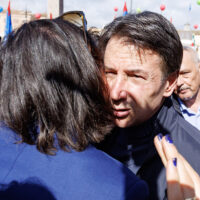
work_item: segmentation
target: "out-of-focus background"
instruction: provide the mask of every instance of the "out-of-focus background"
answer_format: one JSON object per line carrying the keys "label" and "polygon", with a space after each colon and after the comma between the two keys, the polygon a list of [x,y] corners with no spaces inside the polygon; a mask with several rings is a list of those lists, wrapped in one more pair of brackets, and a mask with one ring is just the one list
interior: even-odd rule
{"label": "out-of-focus background", "polygon": [[[123,15],[123,12],[125,5],[128,13],[138,13],[143,11],[148,10],[162,14],[164,16],[174,24],[178,31],[180,36],[183,43],[184,44],[192,46],[198,50],[200,46],[200,0],[10,0],[10,8],[11,14],[12,30],[18,27],[25,22],[36,19],[49,18],[54,18],[65,12],[72,10],[81,10],[85,13],[88,23],[87,28],[96,27],[101,30],[104,26],[110,22],[116,17]],[[2,38],[5,34],[5,30],[8,6],[9,4],[9,0],[0,0],[0,35]]]}

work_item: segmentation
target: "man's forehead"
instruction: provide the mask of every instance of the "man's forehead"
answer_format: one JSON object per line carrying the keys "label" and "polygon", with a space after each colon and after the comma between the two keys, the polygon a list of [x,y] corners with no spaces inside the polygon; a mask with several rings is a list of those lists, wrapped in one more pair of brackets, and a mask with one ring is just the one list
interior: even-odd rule
{"label": "man's forehead", "polygon": [[181,66],[180,70],[186,69],[187,68],[191,68],[195,67],[198,68],[198,58],[196,56],[195,52],[194,52],[190,50],[184,50],[183,53],[183,57]]}
{"label": "man's forehead", "polygon": [[140,46],[135,43],[130,39],[127,37],[113,36],[108,42],[106,46],[106,51],[109,48],[116,49],[116,51],[118,51],[122,50],[122,48],[126,49],[129,53],[135,56],[144,57],[146,55],[156,55],[161,58],[161,57],[157,52],[152,49],[148,48],[144,46]]}
{"label": "man's forehead", "polygon": [[183,53],[183,58],[185,58],[185,57],[189,58],[194,62],[196,62],[198,58],[198,57],[197,53],[193,50],[189,49],[190,50],[184,50]]}
{"label": "man's forehead", "polygon": [[128,59],[130,60],[128,61],[136,64],[141,65],[145,63],[153,61],[160,65],[160,64],[164,63],[161,61],[163,61],[162,57],[156,52],[154,50],[144,47],[140,47],[132,43],[131,42],[128,38],[124,37],[113,36],[109,41],[104,55],[104,63],[106,64],[108,60],[111,61],[116,59],[120,62],[124,62],[122,61]]}

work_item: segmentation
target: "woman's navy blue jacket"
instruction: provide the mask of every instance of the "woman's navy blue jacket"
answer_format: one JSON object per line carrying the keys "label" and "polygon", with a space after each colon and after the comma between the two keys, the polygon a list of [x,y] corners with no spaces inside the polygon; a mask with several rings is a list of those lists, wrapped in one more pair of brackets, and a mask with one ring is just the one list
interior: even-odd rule
{"label": "woman's navy blue jacket", "polygon": [[91,145],[82,152],[66,152],[59,150],[55,156],[48,156],[38,151],[35,145],[29,145],[24,143],[16,144],[16,134],[11,129],[1,126],[0,129],[0,199],[5,200],[87,200],[141,200],[148,199],[148,188],[146,183],[138,178],[129,170],[126,167],[103,152],[97,149]]}

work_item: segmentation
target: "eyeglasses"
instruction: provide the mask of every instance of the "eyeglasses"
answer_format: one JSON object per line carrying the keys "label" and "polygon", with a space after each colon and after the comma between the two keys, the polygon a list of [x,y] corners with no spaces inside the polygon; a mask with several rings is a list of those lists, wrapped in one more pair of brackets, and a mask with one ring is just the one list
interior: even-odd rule
{"label": "eyeglasses", "polygon": [[87,29],[87,23],[84,12],[82,11],[68,11],[70,12],[66,12],[57,18],[62,19],[68,21],[74,24],[82,29],[84,33],[84,39],[87,44],[87,33],[86,35]]}

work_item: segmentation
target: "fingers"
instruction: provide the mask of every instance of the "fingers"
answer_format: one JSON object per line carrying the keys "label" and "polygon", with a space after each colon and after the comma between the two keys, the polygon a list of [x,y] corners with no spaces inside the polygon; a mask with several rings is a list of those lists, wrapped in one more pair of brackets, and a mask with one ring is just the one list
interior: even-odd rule
{"label": "fingers", "polygon": [[[179,153],[176,148],[173,144],[173,142],[169,135],[165,135],[167,136],[163,137],[162,141],[161,141],[164,153],[166,157],[166,160],[172,160],[173,158],[177,158],[178,161],[177,170],[179,177],[179,181],[181,185],[185,187],[183,192],[185,193],[184,196],[186,197],[190,196],[188,197],[194,196],[194,191],[189,188],[194,188],[194,184],[193,181],[184,164],[184,162],[181,158]],[[187,186],[189,187],[186,187]]]}
{"label": "fingers", "polygon": [[166,168],[166,172],[167,186],[168,190],[167,191],[168,195],[168,199],[171,200],[180,200],[184,199],[183,196],[179,182],[179,177],[176,165],[177,161],[175,157],[173,160],[169,160],[167,163]]}
{"label": "fingers", "polygon": [[154,139],[154,144],[159,155],[161,159],[164,166],[166,167],[167,163],[167,160],[163,150],[162,143],[161,142],[162,138],[162,134],[157,135]]}
{"label": "fingers", "polygon": [[179,155],[184,163],[185,167],[189,173],[193,181],[195,189],[196,197],[198,197],[199,200],[200,198],[200,179],[198,174],[197,173],[185,159],[182,155]]}
{"label": "fingers", "polygon": [[[154,141],[157,150],[166,168],[166,174],[168,186],[168,195],[170,196],[170,200],[176,199],[180,199],[194,197],[195,195],[195,190],[196,186],[195,185],[193,176],[197,179],[196,182],[200,181],[199,180],[199,176],[194,173],[196,173],[187,162],[179,153],[173,143],[172,139],[168,135],[164,137],[163,136],[162,140],[159,140],[160,136],[155,138]],[[173,162],[172,162],[174,158],[177,158],[177,166],[173,165]],[[191,175],[192,171],[194,175],[192,176]],[[197,197],[198,192],[197,190],[196,195]],[[200,185],[198,184],[197,184],[199,188]]]}
{"label": "fingers", "polygon": [[166,160],[169,160],[175,158],[179,156],[179,154],[176,148],[173,144],[173,142],[170,136],[168,135],[167,135],[163,137],[161,142],[162,144],[163,150],[166,157]]}
{"label": "fingers", "polygon": [[[179,184],[182,191],[183,196],[184,198],[188,198],[195,197],[195,186],[191,175],[185,167],[185,165],[183,161],[178,154],[177,163],[177,173],[179,177]],[[169,176],[169,174],[166,174],[166,176]]]}

